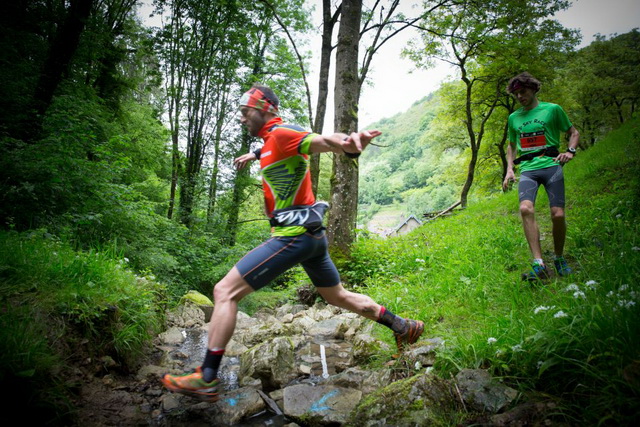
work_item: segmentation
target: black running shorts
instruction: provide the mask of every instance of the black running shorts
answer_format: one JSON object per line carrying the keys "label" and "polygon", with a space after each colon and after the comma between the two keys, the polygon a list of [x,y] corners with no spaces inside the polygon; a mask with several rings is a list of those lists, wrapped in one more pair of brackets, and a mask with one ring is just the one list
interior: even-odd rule
{"label": "black running shorts", "polygon": [[539,186],[543,185],[547,193],[550,207],[560,207],[564,208],[565,204],[565,190],[562,166],[558,165],[552,167],[529,171],[522,172],[520,178],[518,189],[520,202],[527,200],[532,201],[535,205],[535,201]]}
{"label": "black running shorts", "polygon": [[296,265],[301,264],[314,285],[318,287],[331,287],[340,284],[340,276],[328,253],[328,244],[324,229],[313,233],[309,232],[294,237],[272,237],[243,257],[236,265],[243,279],[255,290],[262,288],[281,274]]}

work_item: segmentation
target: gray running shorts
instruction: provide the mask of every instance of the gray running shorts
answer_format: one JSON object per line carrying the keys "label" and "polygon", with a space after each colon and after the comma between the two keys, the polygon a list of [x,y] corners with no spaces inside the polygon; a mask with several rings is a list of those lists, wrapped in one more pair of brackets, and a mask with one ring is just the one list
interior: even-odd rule
{"label": "gray running shorts", "polygon": [[532,201],[535,205],[535,201],[539,186],[543,185],[547,193],[550,207],[560,207],[564,208],[565,204],[565,190],[562,166],[558,165],[547,168],[530,171],[526,171],[521,173],[518,189],[519,197],[520,202],[527,200]]}
{"label": "gray running shorts", "polygon": [[316,288],[317,287],[331,287],[340,284],[340,276],[328,252],[328,245],[325,231],[322,229],[316,232],[308,232],[294,237],[272,237],[245,255],[236,265],[243,279],[255,290],[262,288],[281,274],[300,263]]}

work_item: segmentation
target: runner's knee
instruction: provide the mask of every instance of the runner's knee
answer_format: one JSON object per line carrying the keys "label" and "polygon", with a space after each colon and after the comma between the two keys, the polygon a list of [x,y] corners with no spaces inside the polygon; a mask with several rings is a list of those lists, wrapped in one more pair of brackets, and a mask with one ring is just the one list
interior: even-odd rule
{"label": "runner's knee", "polygon": [[554,221],[561,221],[565,219],[565,212],[563,208],[558,207],[554,207],[552,208],[551,209],[551,219]]}
{"label": "runner's knee", "polygon": [[529,201],[525,201],[520,204],[520,212],[522,216],[530,216],[535,214],[535,209],[533,204]]}

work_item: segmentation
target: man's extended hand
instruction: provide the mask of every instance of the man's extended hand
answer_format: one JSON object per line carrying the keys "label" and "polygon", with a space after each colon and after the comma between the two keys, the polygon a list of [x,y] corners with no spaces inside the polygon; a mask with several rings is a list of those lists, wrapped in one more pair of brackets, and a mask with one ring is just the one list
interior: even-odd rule
{"label": "man's extended hand", "polygon": [[351,133],[343,143],[342,148],[346,153],[350,153],[357,154],[362,152],[371,141],[373,139],[378,136],[382,134],[382,132],[375,130],[365,130],[357,133],[355,132]]}
{"label": "man's extended hand", "polygon": [[510,183],[515,182],[515,174],[513,170],[514,169],[508,169],[503,182],[503,191],[507,191]]}
{"label": "man's extended hand", "polygon": [[245,154],[235,159],[234,160],[234,166],[238,169],[242,169],[247,166],[250,162],[257,160],[256,155],[252,152]]}

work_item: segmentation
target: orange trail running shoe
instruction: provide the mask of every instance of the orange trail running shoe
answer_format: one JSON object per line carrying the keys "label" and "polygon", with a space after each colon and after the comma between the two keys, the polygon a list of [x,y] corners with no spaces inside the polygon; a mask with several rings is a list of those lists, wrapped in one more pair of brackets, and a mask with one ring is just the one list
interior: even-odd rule
{"label": "orange trail running shoe", "polygon": [[405,346],[415,343],[422,334],[424,329],[424,322],[416,320],[406,319],[407,325],[407,330],[403,333],[396,333],[394,334],[397,346],[399,352],[402,352]]}
{"label": "orange trail running shoe", "polygon": [[215,379],[208,383],[203,380],[201,368],[197,367],[195,372],[184,375],[175,375],[165,374],[161,380],[162,384],[170,391],[187,395],[205,401],[214,402],[218,400],[218,395],[217,390],[219,383],[219,379]]}

